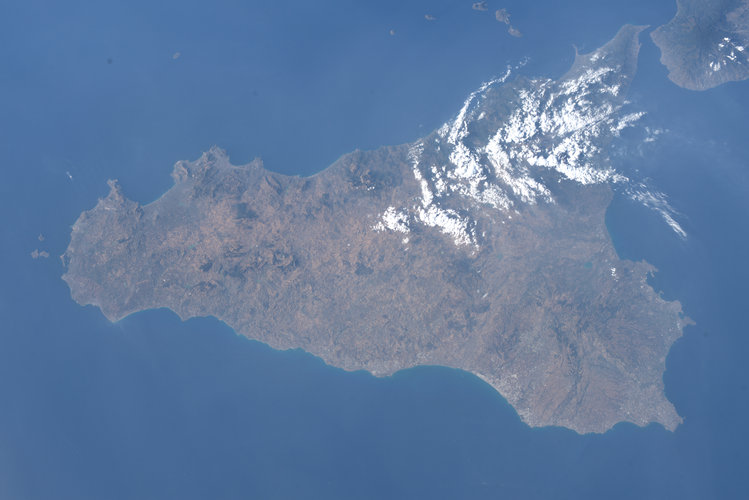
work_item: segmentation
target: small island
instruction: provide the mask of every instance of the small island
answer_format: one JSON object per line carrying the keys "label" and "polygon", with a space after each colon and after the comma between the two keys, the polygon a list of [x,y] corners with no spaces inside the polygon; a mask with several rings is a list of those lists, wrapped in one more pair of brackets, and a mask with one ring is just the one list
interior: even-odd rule
{"label": "small island", "polygon": [[635,72],[641,27],[625,26],[610,43],[587,55],[578,54],[571,70],[559,80],[498,77],[471,94],[453,120],[417,142],[346,154],[325,170],[311,177],[284,176],[265,169],[261,161],[235,167],[224,151],[214,147],[193,162],[178,161],[173,170],[174,186],[159,199],[144,206],[126,198],[116,181],[110,181],[110,193],[76,220],[63,261],[66,271],[63,277],[77,303],[96,305],[111,322],[141,310],[167,307],[183,318],[213,315],[241,334],[279,349],[301,348],[344,370],[366,370],[379,377],[419,365],[443,365],[471,372],[495,388],[530,426],[563,426],[581,433],[604,432],[622,420],[640,425],[656,422],[673,431],[682,420],[664,394],[663,374],[668,351],[687,323],[679,303],[664,300],[646,283],[653,266],[618,258],[603,220],[613,195],[611,184],[625,180],[608,165],[606,145],[636,117],[620,113],[626,90]]}
{"label": "small island", "polygon": [[661,61],[669,71],[669,78],[679,86],[692,90],[706,90],[731,81],[740,81],[749,78],[749,0],[677,0],[677,12],[674,18],[651,33],[651,37],[661,51]]}

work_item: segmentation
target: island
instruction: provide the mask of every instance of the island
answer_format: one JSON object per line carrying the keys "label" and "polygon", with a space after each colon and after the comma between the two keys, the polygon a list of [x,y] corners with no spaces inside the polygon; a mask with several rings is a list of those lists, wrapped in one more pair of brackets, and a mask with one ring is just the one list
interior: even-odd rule
{"label": "island", "polygon": [[654,421],[673,431],[682,420],[664,394],[663,376],[667,353],[688,322],[678,302],[665,300],[646,282],[652,265],[619,259],[605,225],[605,212],[613,197],[612,185],[629,181],[610,166],[606,145],[641,115],[622,113],[626,92],[635,72],[642,27],[627,25],[604,46],[588,54],[577,54],[572,68],[559,79],[514,77],[510,70],[473,91],[454,118],[429,135],[413,143],[350,153],[311,177],[285,176],[266,169],[260,160],[236,167],[221,148],[213,147],[194,162],[176,162],[172,174],[174,185],[161,198],[143,206],[127,198],[116,181],[110,181],[110,193],[76,220],[63,261],[73,300],[98,307],[111,322],[146,309],[169,308],[182,318],[215,316],[240,334],[280,349],[303,349],[344,370],[365,370],[380,378],[418,365],[441,365],[471,372],[497,390],[530,426],[564,426],[579,433],[604,432],[623,420],[642,426]]}
{"label": "island", "polygon": [[651,37],[661,51],[661,62],[669,71],[668,77],[679,86],[693,90],[706,90],[731,81],[740,81],[749,78],[749,0],[677,0],[677,12],[674,18],[651,33]]}
{"label": "island", "polygon": [[501,8],[503,9],[496,10],[495,15],[496,20],[507,25],[507,29],[509,34],[515,37],[522,37],[522,33],[517,29],[511,25],[510,18],[510,13],[505,8]]}

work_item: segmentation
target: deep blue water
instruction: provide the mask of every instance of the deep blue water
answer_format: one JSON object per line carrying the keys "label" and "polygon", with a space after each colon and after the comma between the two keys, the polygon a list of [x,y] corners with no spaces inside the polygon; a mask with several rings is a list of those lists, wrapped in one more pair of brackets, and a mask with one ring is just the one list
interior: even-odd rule
{"label": "deep blue water", "polygon": [[[408,370],[386,379],[338,370],[303,352],[279,352],[240,337],[214,319],[182,321],[165,309],[136,314],[112,326],[94,307],[79,308],[70,298],[57,257],[67,247],[70,224],[107,192],[106,179],[119,177],[127,196],[146,203],[170,187],[171,164],[180,159],[193,159],[214,143],[227,149],[236,164],[261,156],[270,170],[305,175],[318,171],[349,150],[410,141],[442,124],[477,85],[530,55],[527,74],[560,75],[573,59],[572,43],[585,52],[607,41],[624,22],[659,25],[673,15],[673,2],[519,2],[491,3],[489,13],[472,12],[469,1],[376,2],[366,6],[340,1],[321,4],[292,1],[252,5],[222,0],[209,5],[192,2],[59,4],[36,2],[2,6],[0,26],[0,157],[2,161],[0,248],[3,266],[0,290],[0,499],[72,498],[736,498],[749,496],[747,435],[749,348],[745,315],[748,239],[749,146],[745,139],[749,85],[744,81],[699,94],[679,89],[667,80],[656,49],[644,36],[640,68],[631,99],[648,112],[648,124],[670,130],[655,147],[617,161],[650,177],[681,213],[688,239],[679,240],[651,213],[617,197],[607,215],[608,226],[621,257],[648,260],[660,270],[651,282],[669,299],[678,299],[696,323],[672,349],[665,378],[667,394],[686,421],[674,433],[622,423],[606,434],[581,436],[562,428],[528,429],[503,399],[473,375],[433,366]],[[524,38],[508,37],[490,12],[506,6]],[[50,251],[51,259],[30,259],[34,247]],[[437,22],[425,22],[424,13],[437,15]]]}

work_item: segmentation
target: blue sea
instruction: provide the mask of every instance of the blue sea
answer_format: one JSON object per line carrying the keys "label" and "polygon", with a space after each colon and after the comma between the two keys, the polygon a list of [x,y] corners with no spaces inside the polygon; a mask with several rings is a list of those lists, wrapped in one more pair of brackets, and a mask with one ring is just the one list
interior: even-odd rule
{"label": "blue sea", "polygon": [[[170,168],[177,160],[193,160],[213,144],[225,148],[236,165],[260,156],[271,171],[303,175],[317,173],[346,152],[411,141],[433,130],[455,113],[469,92],[527,58],[522,74],[558,77],[573,62],[574,47],[587,52],[608,41],[623,23],[661,25],[676,12],[673,1],[489,2],[489,12],[471,10],[472,1],[220,2],[15,2],[0,6],[0,242],[0,499],[461,498],[653,498],[749,498],[749,331],[745,315],[749,274],[749,143],[746,139],[749,82],[732,83],[701,94],[680,89],[668,81],[656,47],[643,35],[640,68],[631,93],[632,104],[648,112],[647,126],[666,130],[655,146],[615,158],[620,168],[637,169],[668,196],[689,236],[680,240],[654,213],[617,196],[607,214],[607,223],[620,257],[653,263],[659,270],[650,282],[668,299],[678,299],[695,323],[671,349],[664,378],[667,395],[685,421],[673,434],[656,425],[641,428],[625,423],[602,435],[580,435],[562,428],[529,429],[500,395],[471,374],[438,367],[419,367],[380,380],[364,372],[344,373],[301,351],[279,352],[240,336],[210,317],[182,322],[168,310],[145,311],[111,325],[94,307],[80,307],[71,300],[58,256],[65,251],[73,221],[108,191],[106,179],[118,178],[127,197],[146,204],[171,187]],[[506,7],[523,38],[510,38],[492,11]],[[50,258],[31,259],[33,249],[48,251]]]}

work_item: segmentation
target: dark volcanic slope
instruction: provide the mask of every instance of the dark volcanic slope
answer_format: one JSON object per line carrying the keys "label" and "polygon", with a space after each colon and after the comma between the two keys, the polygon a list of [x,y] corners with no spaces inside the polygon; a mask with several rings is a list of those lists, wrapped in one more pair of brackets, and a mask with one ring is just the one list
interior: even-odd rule
{"label": "dark volcanic slope", "polygon": [[661,51],[661,62],[669,69],[669,78],[678,85],[693,90],[705,90],[730,81],[739,81],[749,78],[749,0],[677,0],[677,14],[671,21],[655,30],[651,35],[653,40]]}
{"label": "dark volcanic slope", "polygon": [[455,120],[417,143],[348,154],[320,174],[309,178],[289,177],[266,171],[259,162],[233,167],[224,152],[214,147],[195,162],[178,162],[173,169],[175,184],[162,198],[144,207],[126,199],[113,181],[110,194],[77,220],[65,256],[66,280],[77,303],[97,305],[112,322],[141,309],[168,307],[184,318],[213,315],[240,333],[280,349],[302,348],[346,370],[365,369],[380,377],[416,365],[444,365],[471,371],[496,388],[531,426],[560,425],[582,432],[603,432],[619,421],[658,422],[673,430],[681,420],[662,392],[665,357],[684,324],[679,303],[663,301],[645,281],[651,266],[618,259],[603,222],[612,193],[609,183],[621,180],[605,163],[605,144],[634,118],[617,114],[635,67],[640,28],[627,26],[610,43],[591,54],[578,56],[573,69],[560,80],[493,80],[471,95]]}

